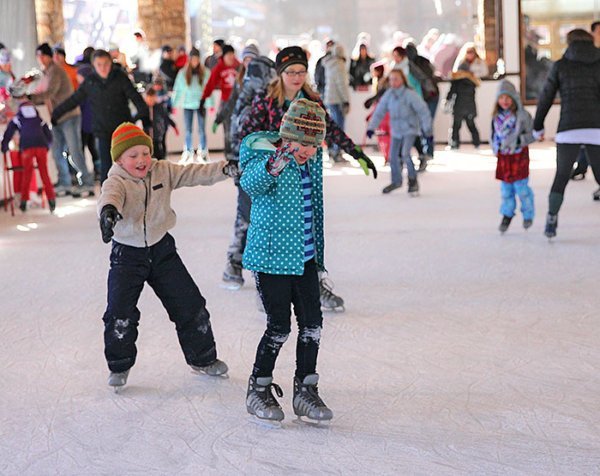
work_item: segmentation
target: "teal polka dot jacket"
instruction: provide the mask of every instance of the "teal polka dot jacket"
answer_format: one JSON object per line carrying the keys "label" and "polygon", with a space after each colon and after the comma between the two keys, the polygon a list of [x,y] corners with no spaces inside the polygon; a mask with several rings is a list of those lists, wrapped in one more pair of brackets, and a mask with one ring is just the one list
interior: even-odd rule
{"label": "teal polka dot jacket", "polygon": [[[240,182],[241,186],[252,199],[251,214],[246,246],[243,256],[243,265],[246,269],[269,274],[292,275],[302,275],[304,271],[304,226],[303,201],[300,169],[296,162],[292,160],[277,178],[267,172],[266,163],[276,150],[275,143],[281,139],[278,132],[258,132],[249,135],[243,140],[240,151],[240,163],[242,174]],[[322,181],[322,150],[319,146],[315,155],[308,161],[308,165],[312,182],[313,230],[316,252],[315,258],[319,269],[324,270],[323,194]]]}

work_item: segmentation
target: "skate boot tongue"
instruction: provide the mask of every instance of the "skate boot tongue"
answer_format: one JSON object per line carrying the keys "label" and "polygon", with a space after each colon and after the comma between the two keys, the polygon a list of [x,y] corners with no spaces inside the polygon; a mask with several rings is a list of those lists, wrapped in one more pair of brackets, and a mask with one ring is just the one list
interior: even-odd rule
{"label": "skate boot tongue", "polygon": [[319,379],[319,375],[317,374],[310,374],[306,376],[305,376],[302,383],[304,384],[302,385],[315,385],[317,384]]}
{"label": "skate boot tongue", "polygon": [[273,379],[272,377],[257,377],[256,380],[256,384],[259,386],[264,387],[269,385],[272,383]]}

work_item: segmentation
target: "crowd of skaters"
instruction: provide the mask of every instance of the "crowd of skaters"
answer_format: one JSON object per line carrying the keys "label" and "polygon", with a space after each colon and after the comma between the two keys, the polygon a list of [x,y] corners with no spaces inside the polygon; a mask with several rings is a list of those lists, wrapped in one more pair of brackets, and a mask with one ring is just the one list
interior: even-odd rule
{"label": "crowd of skaters", "polygon": [[[430,38],[418,45],[408,37],[392,48],[388,58],[377,61],[369,55],[369,35],[360,34],[349,66],[343,45],[329,38],[324,56],[318,60],[311,78],[308,52],[298,45],[281,48],[273,58],[260,54],[257,43],[249,41],[237,57],[234,47],[217,39],[204,62],[198,49],[176,51],[166,44],[161,50],[162,62],[155,73],[143,70],[143,54],[131,62],[113,45],[107,50],[87,48],[74,66],[67,63],[64,49],[41,43],[35,54],[43,73],[34,89],[23,88],[26,78],[13,78],[8,50],[0,49],[1,80],[17,104],[2,138],[2,152],[8,152],[10,141],[24,168],[17,182],[21,210],[26,212],[34,160],[39,170],[52,212],[58,195],[95,195],[94,172],[85,162],[84,143],[94,159],[95,173],[103,185],[98,207],[103,240],[112,240],[121,266],[136,268],[148,257],[140,248],[161,259],[147,262],[147,275],[135,277],[150,283],[160,297],[180,293],[182,298],[162,300],[175,323],[186,359],[194,370],[216,376],[226,373],[227,365],[218,359],[205,302],[175,251],[175,242],[168,232],[175,222],[174,214],[162,196],[181,186],[208,185],[232,177],[238,190],[233,236],[227,254],[223,281],[234,289],[244,285],[243,269],[253,270],[262,305],[267,315],[267,328],[259,344],[246,398],[247,410],[262,419],[280,421],[284,415],[273,393],[282,393],[272,379],[275,360],[290,331],[290,308],[293,303],[299,326],[293,405],[295,414],[326,421],[334,415],[318,395],[316,365],[322,322],[321,308],[343,310],[344,300],[335,294],[323,275],[322,144],[326,142],[332,162],[345,162],[342,151],[356,160],[366,175],[378,176],[372,160],[344,132],[344,117],[350,112],[349,88],[374,90],[364,106],[374,109],[366,125],[367,136],[379,135],[382,151],[391,165],[391,182],[382,191],[387,194],[403,186],[403,166],[407,169],[409,193],[418,193],[417,169],[411,159],[411,149],[417,148],[422,172],[433,153],[433,120],[440,102],[439,82],[444,78],[452,83],[443,105],[454,117],[448,148],[460,148],[458,129],[465,120],[476,148],[481,141],[473,119],[476,115],[475,90],[489,71],[473,43],[465,44],[451,55],[444,49],[444,64],[454,63],[447,71],[435,64],[439,54]],[[565,188],[579,154],[586,158],[600,184],[600,113],[596,105],[600,99],[600,51],[591,33],[576,28],[567,35],[568,49],[548,74],[534,119],[524,110],[517,88],[507,79],[500,82],[495,100],[490,142],[498,159],[495,177],[501,181],[501,233],[508,230],[520,199],[524,229],[531,227],[535,215],[533,193],[529,185],[529,144],[544,137],[544,119],[557,92],[563,98],[557,138],[557,171],[550,195],[545,235],[554,238]],[[124,311],[136,324],[140,317],[135,305],[141,289],[130,276],[118,274],[111,264],[108,306],[105,315],[105,353],[111,372],[109,384],[122,387],[135,360],[137,332],[121,319]],[[213,128],[224,126],[225,161],[209,163],[204,122],[213,92],[219,90],[220,102]],[[167,160],[165,136],[169,127],[180,133],[171,115],[174,107],[183,109],[186,145],[179,165]],[[279,233],[273,213],[283,214],[298,234]],[[50,146],[58,171],[58,183],[52,184],[47,169],[47,151]],[[140,233],[134,226],[142,210],[150,225]],[[36,109],[40,105],[48,106],[52,127],[45,123]],[[193,120],[197,122],[199,145],[194,152]],[[184,277],[188,292],[172,286]],[[151,169],[160,182],[145,183]],[[132,123],[140,121],[143,131]]]}

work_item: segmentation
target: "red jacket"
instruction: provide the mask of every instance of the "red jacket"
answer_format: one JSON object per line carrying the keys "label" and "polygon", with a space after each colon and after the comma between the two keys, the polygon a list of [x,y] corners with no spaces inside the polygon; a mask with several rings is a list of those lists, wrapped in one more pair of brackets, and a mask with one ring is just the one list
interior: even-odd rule
{"label": "red jacket", "polygon": [[223,58],[220,58],[217,64],[212,70],[208,81],[204,89],[202,97],[203,100],[207,99],[213,92],[217,88],[221,90],[221,101],[224,102],[228,100],[234,87],[237,76],[237,70],[241,63],[236,58],[234,65],[230,67],[225,65]]}

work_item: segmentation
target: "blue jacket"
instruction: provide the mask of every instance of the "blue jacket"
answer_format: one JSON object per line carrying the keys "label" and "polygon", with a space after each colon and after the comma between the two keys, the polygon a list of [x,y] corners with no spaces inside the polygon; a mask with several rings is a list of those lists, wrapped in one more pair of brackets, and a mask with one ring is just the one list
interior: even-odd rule
{"label": "blue jacket", "polygon": [[[303,199],[300,169],[295,161],[291,161],[277,178],[267,172],[266,163],[276,150],[275,143],[281,139],[278,132],[258,132],[248,135],[242,142],[240,153],[240,164],[242,171],[240,184],[252,199],[251,215],[246,247],[243,256],[243,265],[246,269],[269,274],[288,275],[302,275],[304,271],[304,220]],[[322,150],[319,146],[315,155],[307,162],[312,182],[313,230],[316,254],[315,259],[320,270],[324,270],[323,194],[322,181]]]}
{"label": "blue jacket", "polygon": [[9,123],[2,139],[1,148],[2,152],[6,152],[9,148],[9,143],[15,133],[18,132],[20,137],[19,146],[20,150],[39,147],[42,148],[48,148],[52,141],[52,134],[48,126],[40,117],[34,105],[30,102],[24,102],[19,108],[18,112]]}
{"label": "blue jacket", "polygon": [[399,138],[409,135],[420,136],[432,136],[432,122],[431,115],[426,103],[415,91],[404,86],[397,88],[389,88],[382,96],[368,125],[368,130],[375,130],[388,111],[390,115],[390,124],[392,137]]}

